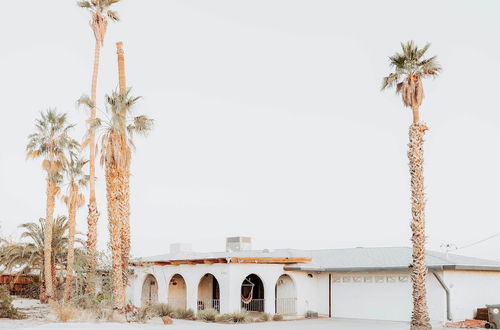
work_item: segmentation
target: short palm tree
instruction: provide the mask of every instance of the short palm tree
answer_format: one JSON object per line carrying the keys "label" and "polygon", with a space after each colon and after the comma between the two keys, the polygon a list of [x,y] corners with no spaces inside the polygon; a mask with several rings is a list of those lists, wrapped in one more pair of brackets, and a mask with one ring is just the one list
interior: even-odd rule
{"label": "short palm tree", "polygon": [[78,143],[69,136],[69,131],[74,125],[68,124],[66,114],[61,114],[52,109],[41,113],[41,119],[36,119],[35,129],[35,133],[29,135],[26,149],[28,158],[43,158],[42,166],[47,174],[47,179],[46,226],[44,244],[44,265],[45,269],[44,276],[47,299],[51,299],[54,295],[51,269],[51,251],[52,229],[52,223],[55,204],[55,198],[59,191],[58,185],[61,177],[60,173],[66,164],[67,160],[67,153],[73,153],[78,147]]}
{"label": "short palm tree", "polygon": [[[130,164],[131,152],[134,148],[133,140],[134,134],[146,135],[152,128],[153,120],[143,115],[137,116],[132,116],[132,110],[139,98],[130,95],[130,88],[123,93],[114,92],[110,95],[106,95],[106,107],[107,117],[105,121],[98,118],[90,124],[95,129],[101,127],[103,132],[101,142],[101,165],[105,166],[107,199],[111,248],[112,252],[113,298],[114,309],[122,311],[126,298],[125,294],[124,275],[123,255],[128,249],[122,249],[122,219],[128,218],[128,208],[127,197],[130,192],[123,192],[123,187],[129,187],[125,183],[129,174],[127,170]],[[86,96],[82,96],[78,102],[92,107],[92,100]]]}
{"label": "short palm tree", "polygon": [[428,127],[420,120],[419,111],[424,95],[422,78],[436,77],[441,69],[435,57],[423,58],[429,47],[429,43],[422,48],[418,48],[413,41],[402,44],[402,53],[397,53],[389,58],[394,71],[383,79],[382,89],[395,86],[397,93],[402,95],[403,104],[413,110],[413,121],[409,131],[409,149],[408,154],[411,179],[412,211],[412,220],[411,225],[413,250],[412,259],[413,307],[411,330],[418,330],[431,329],[428,313],[426,297],[426,288],[425,283],[427,272],[425,257],[425,202],[423,168],[423,151],[424,135]]}
{"label": "short palm tree", "polygon": [[81,189],[85,188],[88,184],[89,176],[84,173],[83,168],[87,162],[76,157],[72,157],[63,171],[64,176],[67,183],[67,194],[63,198],[68,210],[69,229],[68,240],[68,246],[66,276],[66,280],[63,297],[64,302],[68,302],[71,296],[74,274],[75,246],[75,239],[76,217],[77,210],[85,204],[85,196],[81,193]]}
{"label": "short palm tree", "polygon": [[[3,240],[0,250],[0,263],[7,272],[14,272],[20,275],[25,274],[29,274],[38,272],[41,278],[43,278],[44,268],[44,246],[46,222],[44,218],[40,218],[38,222],[33,222],[25,223],[19,226],[24,231],[21,235],[21,239],[27,239],[27,242],[15,242]],[[50,273],[55,276],[56,266],[62,267],[66,262],[68,239],[67,235],[68,227],[68,223],[65,216],[57,216],[54,220],[52,232],[51,249],[51,259],[52,261]],[[44,290],[40,290],[41,293],[40,298],[44,302]],[[55,279],[52,280],[55,284]]]}
{"label": "short palm tree", "polygon": [[[119,18],[116,12],[109,9],[113,5],[121,0],[91,0],[89,1],[77,1],[78,6],[88,10],[91,16],[90,25],[95,38],[94,60],[91,89],[91,98],[93,105],[90,109],[90,120],[96,120],[96,110],[95,106],[96,102],[97,83],[100,57],[100,50],[104,43],[105,36],[109,19],[117,22]],[[99,214],[97,207],[95,193],[95,159],[96,153],[95,134],[92,128],[89,133],[89,139],[88,143],[89,147],[90,187],[90,191],[87,222],[88,222],[87,247],[89,266],[87,277],[87,291],[92,294],[95,290],[94,283],[95,272],[97,263],[96,256],[97,232],[97,225]]]}

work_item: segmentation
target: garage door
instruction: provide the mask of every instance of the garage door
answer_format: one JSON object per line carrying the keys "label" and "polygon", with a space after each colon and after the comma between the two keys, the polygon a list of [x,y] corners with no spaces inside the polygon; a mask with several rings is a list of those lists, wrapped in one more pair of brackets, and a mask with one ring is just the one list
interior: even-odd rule
{"label": "garage door", "polygon": [[381,274],[362,273],[354,275],[345,275],[332,274],[332,316],[335,317],[386,320],[397,321],[409,321],[411,317],[412,304],[411,295],[411,282],[409,274]]}

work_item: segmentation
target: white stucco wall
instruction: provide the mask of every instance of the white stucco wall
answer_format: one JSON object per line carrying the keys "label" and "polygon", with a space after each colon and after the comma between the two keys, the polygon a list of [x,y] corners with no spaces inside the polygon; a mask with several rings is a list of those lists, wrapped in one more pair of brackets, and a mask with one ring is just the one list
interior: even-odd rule
{"label": "white stucco wall", "polygon": [[[178,274],[182,275],[186,284],[187,307],[197,310],[197,300],[211,297],[211,283],[203,289],[199,289],[199,284],[205,274],[212,274],[218,280],[220,295],[220,309],[222,313],[234,312],[241,308],[241,284],[247,275],[254,274],[258,275],[264,284],[265,312],[275,313],[275,285],[282,274],[289,274],[291,282],[287,279],[280,291],[283,296],[292,294],[292,282],[295,288],[297,301],[296,310],[300,316],[310,309],[328,317],[329,311],[328,279],[329,273],[320,272],[284,271],[284,265],[262,264],[205,264],[194,265],[136,267],[129,282],[128,293],[128,300],[135,305],[141,305],[141,295],[145,278],[149,274],[154,276],[158,284],[158,302],[166,302],[169,294],[169,282],[173,275]],[[384,272],[372,272],[330,273],[332,277],[332,316],[336,317],[405,321],[410,321],[412,307],[410,271],[386,271]],[[458,271],[439,272],[451,291],[451,313],[455,321],[473,317],[476,309],[485,305],[500,303],[500,272]],[[427,279],[427,295],[430,318],[433,323],[442,323],[446,321],[446,298],[445,291],[430,272]],[[376,276],[380,276],[381,282],[376,281]],[[371,278],[371,282],[365,281],[365,277]],[[170,294],[177,295],[173,290]]]}
{"label": "white stucco wall", "polygon": [[[409,272],[366,272],[332,273],[332,317],[370,319],[399,321],[410,321],[412,308],[412,286]],[[433,275],[429,274],[427,278],[427,298],[430,318],[432,323],[441,323],[445,321],[445,292]],[[323,305],[328,304],[328,300],[324,300],[319,303]]]}
{"label": "white stucco wall", "polygon": [[443,277],[447,285],[450,289],[451,309],[452,317],[454,321],[458,321],[473,318],[475,315],[477,308],[484,308],[488,304],[500,304],[500,272],[480,271],[445,271]]}
{"label": "white stucco wall", "polygon": [[205,274],[211,274],[218,280],[220,295],[220,308],[222,313],[234,312],[241,308],[241,284],[247,275],[256,274],[262,280],[264,287],[265,311],[269,313],[275,313],[275,287],[279,277],[284,274],[288,274],[294,283],[297,290],[297,313],[302,314],[311,309],[317,310],[316,299],[318,292],[318,279],[322,275],[317,275],[313,278],[309,278],[305,272],[289,272],[283,270],[283,265],[277,264],[201,264],[193,265],[134,267],[134,276],[131,277],[127,294],[130,302],[135,305],[141,305],[142,287],[145,279],[148,274],[154,275],[158,283],[158,302],[166,302],[169,295],[169,289],[168,284],[173,275],[178,274],[182,275],[186,283],[187,301],[187,307],[196,310],[200,293],[203,300],[209,291],[199,290],[199,284]]}

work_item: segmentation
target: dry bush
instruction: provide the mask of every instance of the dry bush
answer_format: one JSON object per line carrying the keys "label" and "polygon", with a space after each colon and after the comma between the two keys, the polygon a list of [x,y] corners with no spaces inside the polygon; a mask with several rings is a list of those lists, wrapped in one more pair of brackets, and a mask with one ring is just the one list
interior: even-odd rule
{"label": "dry bush", "polygon": [[197,319],[209,322],[214,322],[219,314],[217,310],[210,308],[208,308],[197,312]]}
{"label": "dry bush", "polygon": [[274,314],[272,318],[274,322],[275,321],[283,321],[283,315],[279,314]]}
{"label": "dry bush", "polygon": [[267,313],[263,313],[260,318],[260,320],[266,322],[271,320],[271,314]]}
{"label": "dry bush", "polygon": [[193,310],[191,309],[185,309],[179,308],[181,309],[177,309],[173,315],[172,318],[189,320],[193,320],[195,319],[195,315]]}
{"label": "dry bush", "polygon": [[247,311],[243,309],[243,310],[227,314],[223,314],[216,316],[215,320],[216,322],[233,323],[244,323],[253,322],[254,320]]}
{"label": "dry bush", "polygon": [[216,316],[215,321],[215,322],[228,323],[233,322],[231,314],[220,314]]}
{"label": "dry bush", "polygon": [[175,309],[169,305],[164,303],[160,303],[153,305],[152,308],[153,311],[156,316],[161,317],[166,316],[173,317],[175,313]]}
{"label": "dry bush", "polygon": [[50,307],[52,311],[53,311],[55,315],[57,320],[61,322],[68,322],[76,319],[80,312],[77,308],[70,304],[62,304],[58,302],[53,302]]}

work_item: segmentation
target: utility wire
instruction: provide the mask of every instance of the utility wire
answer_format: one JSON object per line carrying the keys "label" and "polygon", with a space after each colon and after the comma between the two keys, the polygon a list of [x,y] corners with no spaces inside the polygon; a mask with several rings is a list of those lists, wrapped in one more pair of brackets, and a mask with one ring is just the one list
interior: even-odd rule
{"label": "utility wire", "polygon": [[458,247],[454,250],[459,250],[471,247],[475,245],[479,244],[496,237],[499,236],[500,236],[500,232],[497,233],[492,235],[485,238],[469,244],[459,247]]}

